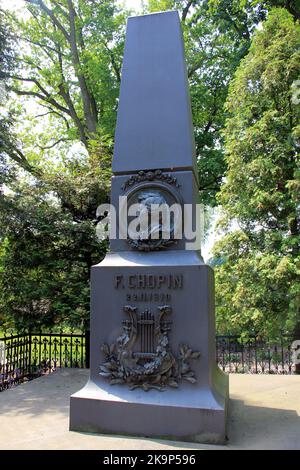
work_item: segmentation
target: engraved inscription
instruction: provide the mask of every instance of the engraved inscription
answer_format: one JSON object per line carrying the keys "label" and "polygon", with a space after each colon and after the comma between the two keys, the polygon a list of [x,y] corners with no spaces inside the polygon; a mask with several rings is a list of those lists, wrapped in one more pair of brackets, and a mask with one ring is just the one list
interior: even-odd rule
{"label": "engraved inscription", "polygon": [[134,302],[170,302],[171,300],[171,294],[167,293],[147,293],[144,292],[140,293],[127,293],[126,296],[126,301],[129,302],[133,301]]}
{"label": "engraved inscription", "polygon": [[120,290],[126,289],[126,302],[154,302],[171,303],[171,290],[179,290],[183,288],[184,279],[182,274],[149,274],[116,275],[114,278],[114,285],[115,289]]}
{"label": "engraved inscription", "polygon": [[126,276],[120,275],[116,275],[114,279],[114,285],[116,289],[164,289],[162,288],[171,289],[183,289],[183,274],[176,275],[168,274],[169,275],[141,274],[134,274]]}

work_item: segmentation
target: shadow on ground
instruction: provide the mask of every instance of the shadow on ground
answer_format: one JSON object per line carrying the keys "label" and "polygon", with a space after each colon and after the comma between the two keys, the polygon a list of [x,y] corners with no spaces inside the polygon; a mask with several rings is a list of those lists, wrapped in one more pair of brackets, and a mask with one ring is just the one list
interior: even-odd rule
{"label": "shadow on ground", "polygon": [[[299,396],[300,377],[285,377],[273,379],[269,377],[260,378],[256,376],[230,375],[231,398],[229,409],[228,434],[229,440],[227,446],[215,446],[183,442],[178,442],[149,438],[139,438],[119,436],[108,436],[84,433],[68,432],[69,398],[71,394],[79,390],[87,381],[88,371],[77,369],[63,369],[51,375],[40,378],[0,393],[0,411],[1,419],[0,438],[1,448],[43,448],[70,449],[74,448],[97,449],[103,448],[108,450],[117,448],[128,449],[221,449],[300,449],[300,420],[295,404]],[[22,433],[15,432],[22,429]]]}

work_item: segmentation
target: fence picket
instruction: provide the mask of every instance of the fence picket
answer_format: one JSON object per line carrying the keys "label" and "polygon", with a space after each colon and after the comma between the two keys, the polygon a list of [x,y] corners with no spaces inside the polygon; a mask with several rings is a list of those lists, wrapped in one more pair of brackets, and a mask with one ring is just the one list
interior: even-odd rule
{"label": "fence picket", "polygon": [[[62,333],[44,332],[39,331],[19,334],[4,334],[0,341],[1,347],[5,349],[0,358],[0,391],[25,380],[30,380],[43,374],[50,373],[59,368],[65,367],[88,368],[90,355],[90,332],[81,333]],[[221,369],[226,372],[237,373],[272,373],[277,374],[281,373],[292,374],[292,358],[291,349],[292,337],[287,335],[280,338],[275,342],[271,342],[249,335],[247,339],[238,336],[220,335],[216,337],[216,359]]]}

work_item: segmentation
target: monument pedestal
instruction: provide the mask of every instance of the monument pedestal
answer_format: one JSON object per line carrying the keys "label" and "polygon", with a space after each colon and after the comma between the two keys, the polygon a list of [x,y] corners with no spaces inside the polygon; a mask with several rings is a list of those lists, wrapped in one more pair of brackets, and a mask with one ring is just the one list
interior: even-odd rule
{"label": "monument pedestal", "polygon": [[115,140],[111,200],[113,208],[110,215],[116,214],[116,233],[112,230],[110,236],[110,252],[100,264],[92,268],[91,293],[91,371],[89,383],[71,397],[70,430],[113,433],[185,440],[210,443],[223,443],[226,438],[226,416],[228,393],[228,378],[216,366],[213,269],[204,264],[199,252],[194,250],[202,226],[198,218],[198,177],[189,93],[182,35],[178,13],[173,11],[128,18]]}
{"label": "monument pedestal", "polygon": [[71,411],[70,430],[77,431],[105,433],[169,439],[212,444],[224,444],[226,440],[226,397],[219,395],[216,390],[220,381],[221,389],[228,388],[228,377],[221,373],[216,367],[212,373],[213,384],[211,388],[200,387],[194,390],[185,385],[180,392],[180,400],[176,390],[169,390],[165,392],[153,391],[147,396],[141,391],[130,392],[126,391],[120,386],[116,387],[114,391],[103,388],[99,382],[89,381],[85,387],[71,397]]}
{"label": "monument pedestal", "polygon": [[[102,263],[92,268],[91,362],[91,376],[86,386],[71,397],[70,430],[93,432],[125,434],[211,443],[224,443],[226,436],[226,415],[228,392],[228,377],[217,368],[215,356],[213,269],[203,263],[196,251],[178,251],[140,253],[132,251],[108,254]],[[177,362],[173,364],[171,378],[165,384],[158,378],[156,386],[152,376],[161,372],[160,365],[145,382],[146,390],[141,384],[135,389],[136,381],[127,377],[128,383],[111,384],[112,377],[108,377],[103,367],[107,362],[104,357],[103,344],[114,345],[122,336],[122,330],[128,321],[127,309],[134,305],[137,322],[136,344],[131,347],[134,357],[141,361],[144,355],[151,355],[157,346],[151,343],[151,314],[155,319],[162,308],[170,307],[162,325],[167,325],[168,351]]]}

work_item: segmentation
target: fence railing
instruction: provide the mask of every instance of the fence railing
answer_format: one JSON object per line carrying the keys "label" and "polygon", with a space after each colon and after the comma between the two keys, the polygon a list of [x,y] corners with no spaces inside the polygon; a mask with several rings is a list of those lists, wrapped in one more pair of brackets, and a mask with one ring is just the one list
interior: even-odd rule
{"label": "fence railing", "polygon": [[291,374],[293,371],[293,352],[291,348],[293,341],[293,337],[288,335],[283,335],[275,340],[267,340],[251,335],[246,338],[235,336],[216,336],[216,351],[217,363],[222,370],[229,373],[275,374]]}
{"label": "fence railing", "polygon": [[[5,335],[0,338],[0,391],[8,388],[25,380],[30,380],[41,375],[53,372],[59,368],[89,368],[90,332],[80,333],[51,333],[39,332],[37,333],[25,333]],[[293,357],[291,349],[292,337],[283,336],[276,341],[267,341],[251,335],[247,339],[236,336],[216,336],[216,357],[218,365],[223,371],[231,373],[276,374],[292,374]]]}
{"label": "fence railing", "polygon": [[0,391],[8,388],[25,380],[30,380],[41,375],[53,372],[58,368],[66,367],[82,368],[89,367],[89,332],[82,334],[68,333],[40,333],[25,333],[9,335],[5,335],[0,338]]}

